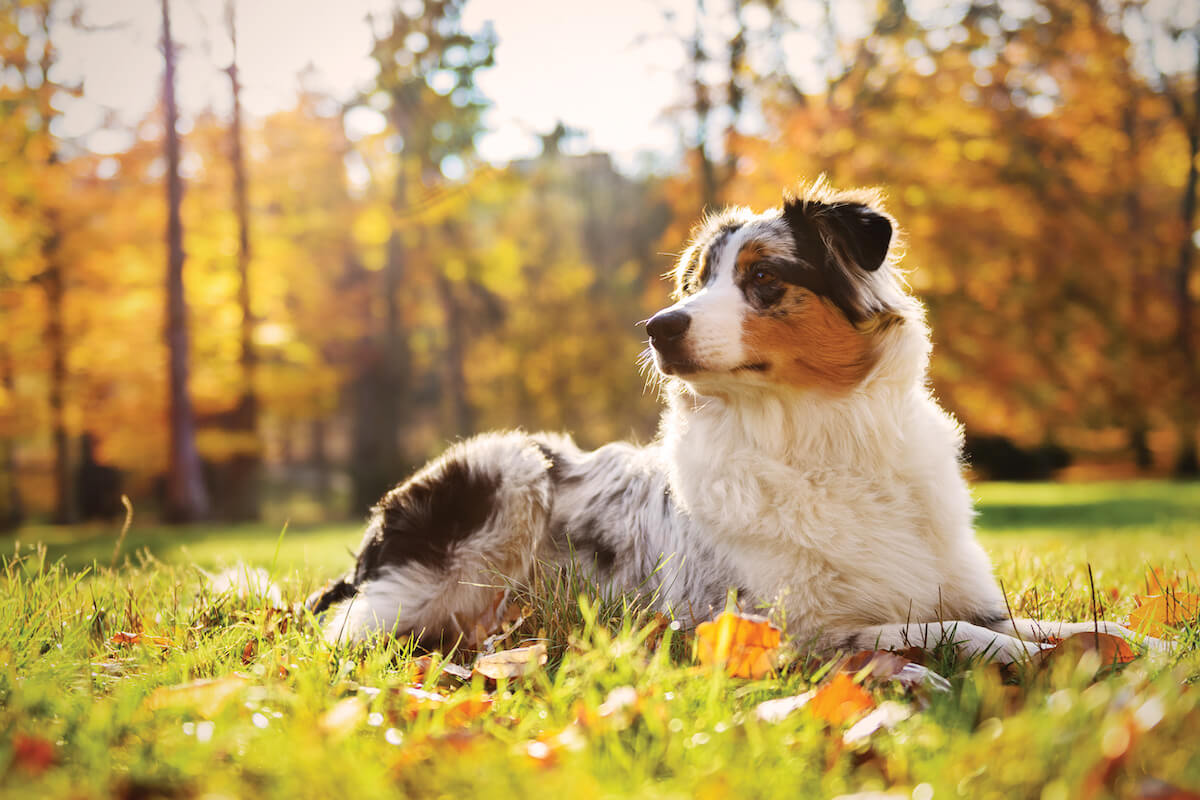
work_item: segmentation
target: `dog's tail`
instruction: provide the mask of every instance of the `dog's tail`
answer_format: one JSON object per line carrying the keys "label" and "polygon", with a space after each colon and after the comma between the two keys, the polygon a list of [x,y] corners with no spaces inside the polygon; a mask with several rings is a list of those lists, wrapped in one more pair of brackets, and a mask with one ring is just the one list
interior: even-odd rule
{"label": "dog's tail", "polygon": [[358,592],[357,586],[352,582],[352,574],[328,583],[320,589],[310,594],[305,601],[305,606],[314,616],[318,616],[335,604],[351,598]]}
{"label": "dog's tail", "polygon": [[315,613],[329,610],[323,621],[326,639],[332,644],[361,642],[374,635],[416,636],[424,643],[444,643],[471,636],[504,609],[510,583],[524,584],[548,539],[553,464],[532,438],[520,432],[488,434],[460,443],[385,495],[373,512],[352,574],[323,588],[308,599],[307,607]]}

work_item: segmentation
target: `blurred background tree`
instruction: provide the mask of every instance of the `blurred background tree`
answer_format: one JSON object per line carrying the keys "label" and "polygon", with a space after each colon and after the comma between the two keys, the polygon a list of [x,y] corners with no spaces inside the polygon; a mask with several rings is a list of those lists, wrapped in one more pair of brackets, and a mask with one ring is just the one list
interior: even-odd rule
{"label": "blurred background tree", "polygon": [[[654,434],[658,405],[634,366],[643,337],[636,325],[664,303],[668,288],[658,281],[702,210],[727,203],[772,207],[784,186],[825,173],[835,185],[881,185],[905,231],[909,281],[927,304],[935,341],[934,388],[967,426],[978,472],[1000,476],[1073,477],[1196,474],[1198,413],[1196,215],[1200,145],[1200,10],[1191,2],[1072,0],[938,2],[795,0],[663,0],[655,7],[584,9],[513,9],[484,0],[357,0],[353,11],[319,10],[328,25],[352,15],[357,44],[326,38],[297,66],[288,98],[263,111],[264,61],[253,56],[256,40],[284,49],[302,24],[257,3],[134,1],[119,9],[89,0],[7,0],[0,12],[0,527],[33,517],[62,521],[117,514],[122,490],[141,508],[184,520],[206,513],[202,504],[180,511],[179,481],[210,491],[213,515],[229,519],[359,516],[383,491],[451,440],[494,427],[570,429],[584,445]],[[181,300],[190,318],[185,399],[194,409],[199,468],[190,476],[172,456],[167,330],[167,143],[179,135]],[[101,82],[91,53],[121,41],[151,53],[165,86],[157,26],[170,12],[179,56],[180,119],[169,125],[169,97],[80,113]],[[597,119],[625,120],[663,77],[672,88],[656,113],[674,131],[674,147],[645,132],[645,153],[608,152],[594,143]],[[488,93],[526,52],[504,48],[511,41],[536,43],[538,78],[518,88],[545,111],[531,124]],[[324,46],[341,51],[357,77],[333,81]],[[621,45],[607,61],[588,54],[609,23]],[[516,143],[502,156],[488,142],[517,125]],[[630,63],[646,65],[645,87],[621,80]],[[580,85],[549,92],[560,69]]]}

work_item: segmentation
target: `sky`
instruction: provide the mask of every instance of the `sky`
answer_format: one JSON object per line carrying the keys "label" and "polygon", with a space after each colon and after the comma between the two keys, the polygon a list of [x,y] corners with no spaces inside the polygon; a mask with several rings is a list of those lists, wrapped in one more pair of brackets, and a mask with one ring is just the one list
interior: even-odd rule
{"label": "sky", "polygon": [[[647,153],[668,153],[678,148],[678,134],[663,112],[680,99],[683,50],[667,33],[664,10],[686,15],[694,5],[688,0],[607,0],[601,3],[557,0],[469,0],[464,15],[464,28],[474,32],[490,21],[497,34],[496,66],[480,75],[477,82],[493,105],[487,117],[488,132],[478,140],[481,156],[495,163],[537,154],[537,134],[549,132],[559,120],[584,133],[577,147],[609,151],[629,165]],[[310,81],[339,98],[348,98],[373,79],[368,12],[391,4],[385,0],[237,0],[239,62],[244,106],[250,115],[261,116],[292,106],[301,71],[311,66]],[[81,139],[89,149],[102,153],[117,153],[131,143],[131,130],[154,105],[161,92],[161,59],[157,47],[161,21],[158,0],[82,0],[88,32],[61,29],[59,79],[82,80],[83,97],[62,101],[64,113],[56,134]],[[185,116],[209,108],[226,114],[229,102],[227,80],[219,69],[230,61],[230,47],[224,31],[222,0],[172,0],[173,36],[181,47],[176,93]],[[376,122],[367,111],[352,117],[352,124],[368,131]]]}
{"label": "sky", "polygon": [[[683,100],[686,52],[680,38],[693,31],[697,0],[468,0],[462,21],[469,32],[490,24],[497,35],[496,66],[479,74],[478,85],[492,102],[477,148],[485,159],[496,164],[538,153],[538,134],[550,132],[559,120],[584,134],[568,145],[576,149],[612,152],[619,166],[636,171],[642,164],[669,163],[680,153],[680,130],[668,113]],[[308,68],[311,85],[344,100],[370,84],[375,72],[369,53],[371,42],[369,13],[408,3],[420,9],[420,0],[236,0],[243,102],[249,115],[259,117],[293,106],[301,72]],[[56,81],[82,83],[82,98],[63,98],[55,134],[82,141],[92,151],[111,155],[132,144],[133,130],[153,107],[161,93],[160,0],[79,0],[88,31],[64,25],[58,37],[60,60]],[[176,91],[185,118],[206,108],[228,114],[228,83],[221,71],[231,57],[223,19],[225,0],[171,0],[175,40],[181,49]],[[810,32],[823,30],[822,0],[783,0],[796,29],[780,35],[770,31],[767,14],[750,3],[742,14],[751,43],[746,56],[758,73],[786,70],[803,91],[817,91],[823,83],[824,43]],[[874,0],[839,0],[830,4],[839,38],[852,39],[868,32],[867,11]],[[909,12],[926,25],[953,26],[967,5],[960,0],[909,0]],[[731,35],[730,0],[705,0],[707,30],[715,37]],[[382,116],[364,107],[348,117],[348,133],[353,139],[383,126]],[[1168,17],[1187,7],[1193,25],[1200,5],[1176,0],[1150,0],[1156,15]],[[1190,55],[1160,44],[1157,51],[1166,62],[1191,63]],[[1007,0],[1005,8],[1019,14],[1034,14],[1037,5],[1027,0]],[[753,108],[742,121],[754,133]],[[768,52],[782,55],[782,63],[769,61]]]}

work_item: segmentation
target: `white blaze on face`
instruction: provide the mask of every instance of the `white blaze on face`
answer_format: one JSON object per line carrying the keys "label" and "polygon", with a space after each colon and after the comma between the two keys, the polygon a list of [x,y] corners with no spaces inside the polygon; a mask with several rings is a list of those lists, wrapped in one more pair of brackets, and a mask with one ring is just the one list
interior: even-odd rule
{"label": "white blaze on face", "polygon": [[737,254],[750,237],[756,226],[746,225],[724,238],[713,258],[711,265],[712,276],[704,287],[675,304],[672,309],[685,311],[692,319],[686,334],[686,342],[691,361],[703,372],[727,372],[743,365],[747,359],[742,336],[743,321],[747,307],[743,292],[735,283]]}

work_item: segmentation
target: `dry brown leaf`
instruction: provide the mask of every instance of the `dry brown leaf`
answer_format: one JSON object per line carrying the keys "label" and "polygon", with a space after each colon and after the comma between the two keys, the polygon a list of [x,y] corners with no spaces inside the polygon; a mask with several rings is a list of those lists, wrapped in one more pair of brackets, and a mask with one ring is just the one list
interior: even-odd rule
{"label": "dry brown leaf", "polygon": [[949,691],[951,687],[949,683],[943,676],[892,651],[878,650],[874,651],[862,651],[851,656],[839,667],[841,672],[856,676],[863,672],[862,679],[874,682],[894,681],[909,689],[925,687],[941,691]]}
{"label": "dry brown leaf", "polygon": [[1042,652],[1041,658],[1048,661],[1065,657],[1075,659],[1085,652],[1097,652],[1102,663],[1108,665],[1129,663],[1136,657],[1129,645],[1123,638],[1099,632],[1083,632],[1064,638],[1052,648]]}
{"label": "dry brown leaf", "polygon": [[842,725],[876,706],[873,698],[857,684],[846,673],[838,673],[834,678],[819,689],[807,706],[816,716],[833,725]]}
{"label": "dry brown leaf", "polygon": [[540,669],[547,662],[548,656],[546,645],[538,644],[479,656],[474,665],[474,672],[494,681],[522,678]]}
{"label": "dry brown leaf", "polygon": [[696,629],[697,656],[703,665],[723,665],[731,676],[753,678],[763,677],[773,671],[781,639],[781,630],[765,618],[726,611],[715,619],[701,624]]}
{"label": "dry brown leaf", "polygon": [[235,673],[221,678],[199,680],[168,687],[160,687],[148,696],[144,703],[149,710],[157,710],[170,707],[185,707],[193,709],[202,717],[210,717],[214,715],[231,700],[250,682],[246,676]]}

